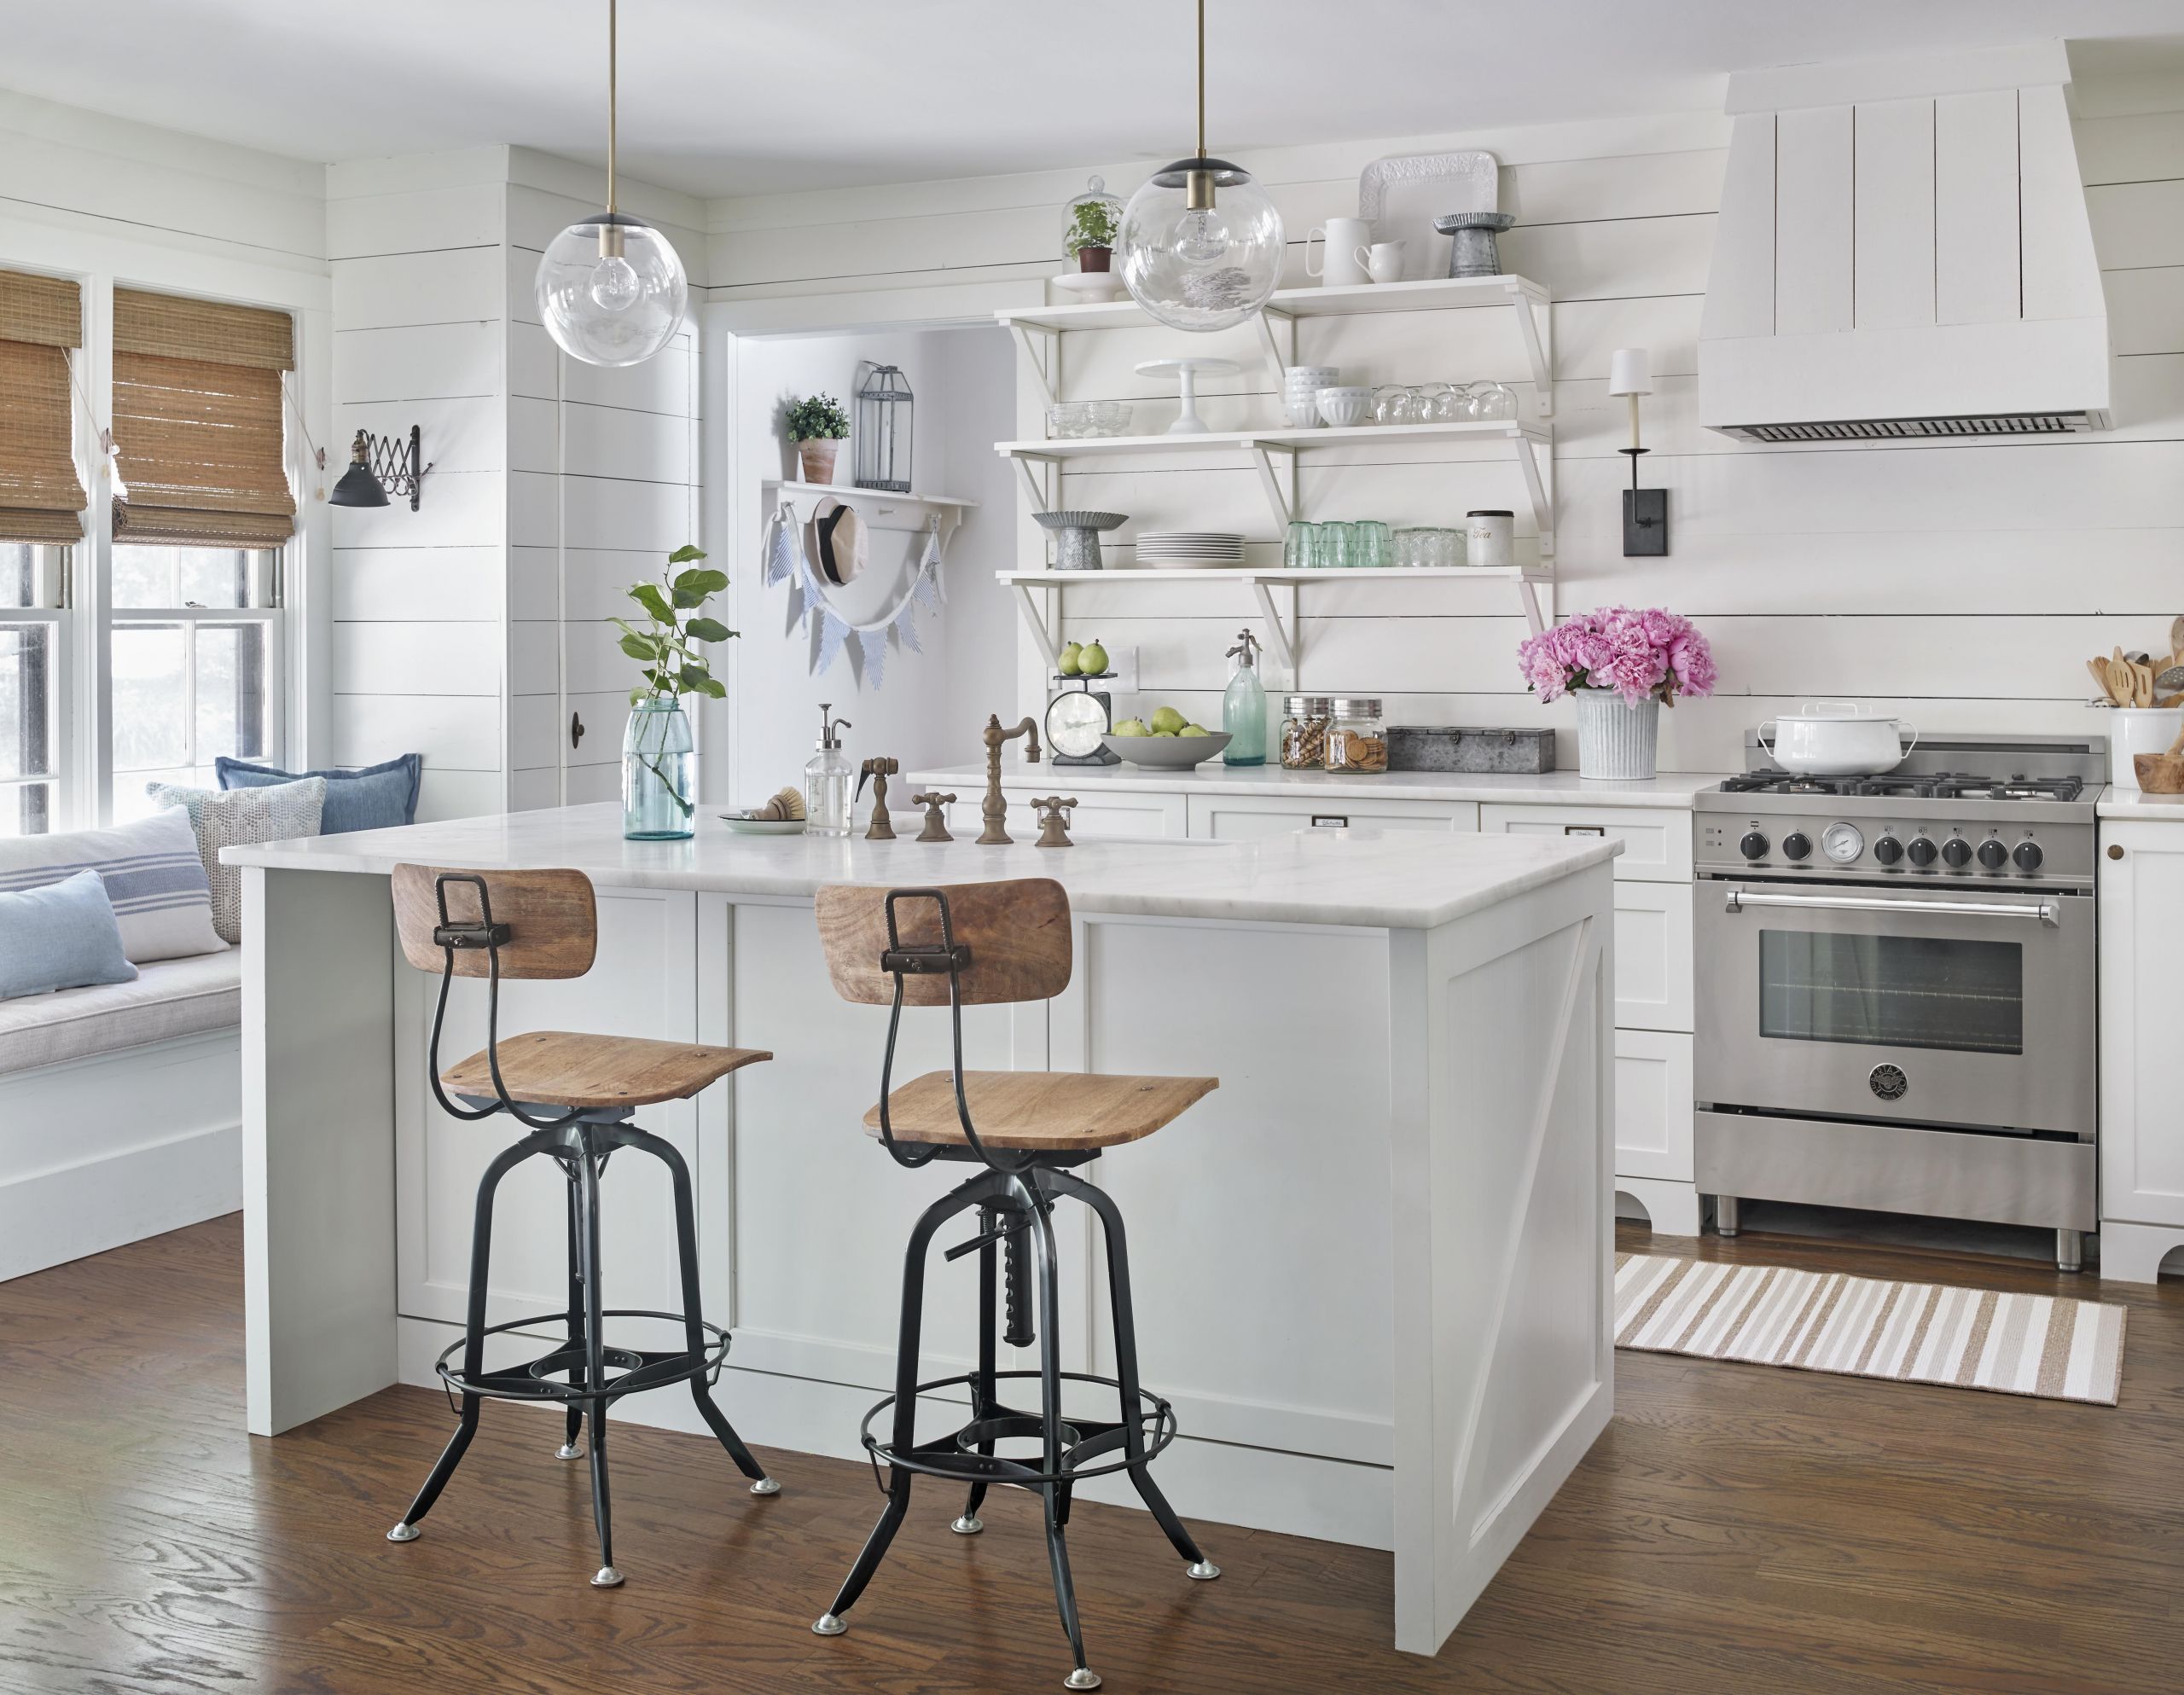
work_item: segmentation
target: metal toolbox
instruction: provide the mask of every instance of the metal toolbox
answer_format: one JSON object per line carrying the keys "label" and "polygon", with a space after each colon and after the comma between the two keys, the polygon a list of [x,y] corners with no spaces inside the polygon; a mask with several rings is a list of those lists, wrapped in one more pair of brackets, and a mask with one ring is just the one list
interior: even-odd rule
{"label": "metal toolbox", "polygon": [[1396,725],[1388,727],[1390,770],[1472,774],[1540,775],[1556,769],[1554,732],[1550,729],[1526,729]]}

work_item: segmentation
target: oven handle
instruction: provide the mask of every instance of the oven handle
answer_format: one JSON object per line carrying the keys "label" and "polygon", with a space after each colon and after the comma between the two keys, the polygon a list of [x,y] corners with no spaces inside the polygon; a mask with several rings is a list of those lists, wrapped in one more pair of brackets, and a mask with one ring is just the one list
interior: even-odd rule
{"label": "oven handle", "polygon": [[1726,909],[1735,912],[1747,907],[1763,907],[2028,919],[2059,927],[2061,914],[2058,902],[2044,899],[2030,905],[1991,902],[1890,898],[1841,895],[1812,895],[1755,892],[1732,888],[1726,894]]}

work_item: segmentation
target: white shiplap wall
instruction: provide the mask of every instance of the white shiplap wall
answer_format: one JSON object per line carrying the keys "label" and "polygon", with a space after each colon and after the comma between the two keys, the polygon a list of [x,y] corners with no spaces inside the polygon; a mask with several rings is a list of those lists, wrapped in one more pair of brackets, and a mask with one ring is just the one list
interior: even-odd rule
{"label": "white shiplap wall", "polygon": [[[1799,699],[1843,695],[1891,704],[1928,729],[2085,733],[2100,724],[2084,707],[2084,656],[2117,644],[2158,649],[2184,599],[2184,89],[2134,80],[2076,88],[2077,132],[2111,320],[2115,431],[2047,444],[1755,448],[1701,431],[1694,416],[1697,335],[1724,159],[1725,121],[1708,113],[1253,153],[1295,238],[1327,215],[1354,212],[1356,171],[1380,154],[1484,145],[1503,160],[1502,203],[1519,221],[1503,240],[1504,263],[1553,290],[1560,607],[1662,603],[1699,618],[1721,659],[1722,691],[1664,720],[1664,768],[1710,770],[1737,763],[1745,727]],[[738,328],[961,317],[1041,298],[1062,204],[1086,173],[1076,171],[716,203],[710,257],[715,299]],[[1397,721],[1571,725],[1569,706],[1542,709],[1520,690],[1513,657],[1524,625],[1506,584],[1332,582],[1304,590],[1305,687],[1385,694]],[[1223,585],[1156,589],[1117,582],[1072,591],[1068,631],[1136,647],[1146,690],[1202,716],[1214,710],[1243,596]],[[1523,507],[1513,468],[1458,453],[1411,450],[1436,473],[1389,469],[1394,450],[1316,453],[1300,474],[1305,509],[1317,515],[1448,522],[1474,504]],[[1502,313],[1318,321],[1303,326],[1303,353],[1376,381],[1526,374]],[[1073,461],[1063,502],[1130,512],[1133,525],[1243,528],[1270,558],[1275,536],[1248,470]],[[1609,351],[1626,344],[1652,348],[1658,392],[1647,403],[1647,481],[1671,490],[1674,552],[1665,560],[1624,560],[1619,538],[1623,412],[1603,393]],[[1172,334],[1119,329],[1068,337],[1062,377],[1068,397],[1140,399],[1140,427],[1159,428],[1173,409],[1130,365],[1176,347]],[[1216,424],[1270,420],[1275,399],[1242,333],[1199,340],[1251,363],[1209,411]],[[1022,389],[1014,432],[1039,433]],[[1126,192],[1142,165],[1101,167]],[[1019,557],[1035,560],[1037,531],[1020,524]]]}
{"label": "white shiplap wall", "polygon": [[[341,444],[359,427],[398,434],[419,423],[431,471],[418,513],[405,504],[335,513],[334,758],[364,764],[414,749],[427,758],[421,817],[454,816],[604,798],[614,792],[626,669],[601,623],[624,582],[695,533],[695,360],[691,332],[648,365],[611,372],[566,361],[540,328],[531,288],[540,252],[555,232],[597,205],[594,172],[517,148],[331,166],[328,216],[334,297],[336,424]],[[623,202],[662,222],[683,253],[703,260],[694,205],[626,184]],[[572,749],[566,732],[572,711],[582,713],[588,734]]]}

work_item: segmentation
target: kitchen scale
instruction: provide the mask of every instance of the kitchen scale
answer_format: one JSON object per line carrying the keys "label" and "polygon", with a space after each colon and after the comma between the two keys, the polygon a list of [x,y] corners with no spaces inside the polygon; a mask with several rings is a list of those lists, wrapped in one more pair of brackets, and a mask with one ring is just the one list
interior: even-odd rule
{"label": "kitchen scale", "polygon": [[1093,677],[1077,676],[1062,679],[1066,686],[1051,699],[1043,720],[1052,763],[1060,766],[1107,766],[1121,763],[1120,757],[1105,746],[1103,738],[1112,731],[1113,723],[1111,694],[1089,688],[1091,682],[1112,680],[1118,674],[1110,670]]}

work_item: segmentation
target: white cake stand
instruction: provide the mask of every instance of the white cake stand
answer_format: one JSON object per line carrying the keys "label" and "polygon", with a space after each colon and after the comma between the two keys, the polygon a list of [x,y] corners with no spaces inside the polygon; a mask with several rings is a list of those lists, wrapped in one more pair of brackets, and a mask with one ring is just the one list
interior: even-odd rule
{"label": "white cake stand", "polygon": [[1181,408],[1177,419],[1168,427],[1167,433],[1208,433],[1210,429],[1196,411],[1196,383],[1199,374],[1229,375],[1237,374],[1242,368],[1232,360],[1211,357],[1152,360],[1137,364],[1135,369],[1138,374],[1149,377],[1174,376],[1179,380]]}

